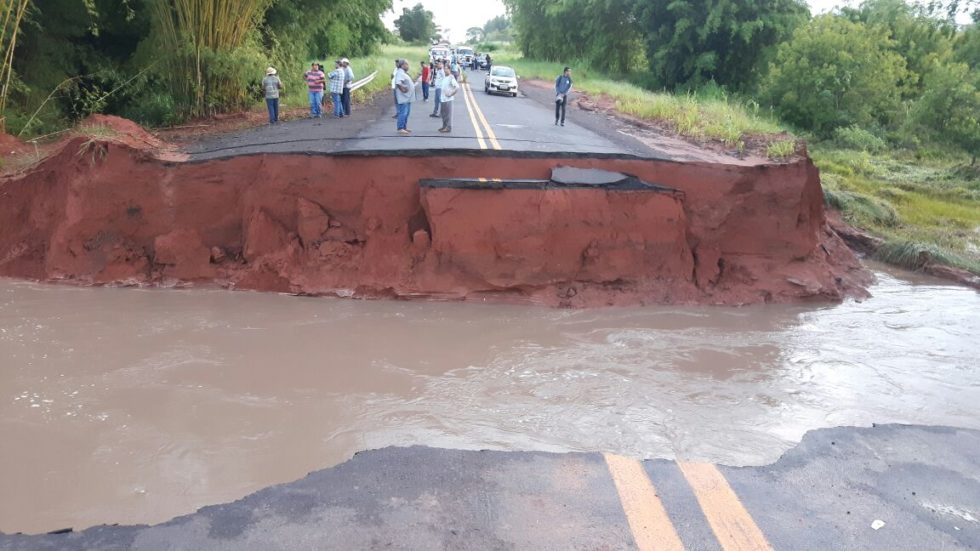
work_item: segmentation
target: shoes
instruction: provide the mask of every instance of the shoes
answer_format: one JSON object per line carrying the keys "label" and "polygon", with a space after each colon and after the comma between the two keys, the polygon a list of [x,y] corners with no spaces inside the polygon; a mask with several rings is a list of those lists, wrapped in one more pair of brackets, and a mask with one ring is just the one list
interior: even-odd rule
{"label": "shoes", "polygon": [[440,117],[439,116],[438,114],[430,114],[429,117],[436,118]]}
{"label": "shoes", "polygon": [[399,116],[396,114],[394,115],[390,118],[395,119]]}
{"label": "shoes", "polygon": [[411,132],[409,130],[405,129],[400,129],[402,130],[398,130],[398,134],[402,136],[407,136],[411,135]]}
{"label": "shoes", "polygon": [[564,124],[566,123],[562,122],[561,121],[560,126],[564,127],[566,125]]}
{"label": "shoes", "polygon": [[451,132],[451,128],[441,128],[437,130],[439,131],[437,132],[443,133],[447,133]]}
{"label": "shoes", "polygon": [[559,123],[559,122],[557,119],[554,124],[557,126]]}

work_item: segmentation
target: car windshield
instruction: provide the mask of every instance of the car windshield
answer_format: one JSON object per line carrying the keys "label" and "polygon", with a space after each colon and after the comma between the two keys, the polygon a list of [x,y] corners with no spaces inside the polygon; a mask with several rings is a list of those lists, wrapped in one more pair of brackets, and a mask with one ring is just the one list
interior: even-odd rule
{"label": "car windshield", "polygon": [[458,50],[458,53],[462,55],[472,55],[473,51],[470,49],[463,48]]}
{"label": "car windshield", "polygon": [[506,67],[496,67],[492,69],[492,76],[504,77],[508,77],[512,78],[515,77],[515,73],[513,69]]}

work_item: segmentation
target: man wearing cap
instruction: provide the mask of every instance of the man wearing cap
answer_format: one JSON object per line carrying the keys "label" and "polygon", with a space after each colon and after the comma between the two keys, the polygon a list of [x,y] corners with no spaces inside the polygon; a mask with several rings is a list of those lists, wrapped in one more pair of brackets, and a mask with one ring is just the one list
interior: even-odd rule
{"label": "man wearing cap", "polygon": [[333,105],[333,116],[336,118],[343,118],[343,112],[342,99],[345,71],[339,59],[335,63],[335,69],[328,75],[331,98]]}
{"label": "man wearing cap", "polygon": [[322,72],[318,63],[315,62],[311,64],[311,70],[306,72],[304,76],[308,86],[308,90],[310,106],[310,118],[320,118],[322,114],[321,108],[326,79],[326,75]]}
{"label": "man wearing cap", "polygon": [[341,63],[345,72],[344,82],[342,96],[343,111],[345,116],[350,116],[351,112],[351,88],[354,78],[354,74],[347,57],[341,59]]}
{"label": "man wearing cap", "polygon": [[279,97],[283,87],[281,80],[278,78],[276,69],[271,66],[267,68],[266,75],[262,82],[269,114],[269,118],[270,124],[275,124],[278,122],[279,104]]}

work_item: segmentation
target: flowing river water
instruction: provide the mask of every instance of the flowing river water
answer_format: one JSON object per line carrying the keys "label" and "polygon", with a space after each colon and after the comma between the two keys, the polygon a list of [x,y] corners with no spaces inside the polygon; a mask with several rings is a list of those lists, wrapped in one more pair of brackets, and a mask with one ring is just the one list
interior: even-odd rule
{"label": "flowing river water", "polygon": [[342,300],[214,290],[153,290],[68,287],[0,279],[0,531],[29,533],[104,523],[153,523],[211,504],[233,500],[267,485],[288,481],[348,459],[355,451],[392,445],[563,451],[606,450],[634,456],[706,460],[729,464],[761,464],[773,461],[811,428],[896,422],[980,427],[980,293],[878,268],[878,282],[869,301],[817,306],[659,307],[575,311],[481,304]]}

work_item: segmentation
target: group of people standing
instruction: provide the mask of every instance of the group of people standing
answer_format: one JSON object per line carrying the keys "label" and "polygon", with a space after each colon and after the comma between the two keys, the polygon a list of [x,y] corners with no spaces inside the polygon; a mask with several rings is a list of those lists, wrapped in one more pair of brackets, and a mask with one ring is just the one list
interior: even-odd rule
{"label": "group of people standing", "polygon": [[[343,58],[335,61],[335,69],[328,74],[324,73],[319,62],[313,62],[310,69],[303,74],[307,85],[310,108],[310,118],[321,118],[324,101],[324,93],[328,88],[333,106],[333,115],[336,119],[351,115],[351,89],[354,79],[354,75],[349,59]],[[262,85],[265,95],[271,125],[279,122],[279,101],[280,95],[284,90],[283,84],[274,67],[268,67]]]}
{"label": "group of people standing", "polygon": [[395,63],[396,67],[393,73],[391,82],[396,109],[396,131],[403,136],[411,136],[411,130],[407,128],[412,102],[417,101],[416,90],[416,82],[421,84],[423,102],[428,102],[430,90],[434,90],[434,108],[429,117],[442,118],[442,126],[437,130],[442,133],[452,133],[453,113],[453,103],[460,88],[459,80],[460,68],[458,64],[450,63],[448,59],[438,59],[428,62],[420,62],[421,70],[417,81],[410,75],[409,61],[399,58]]}
{"label": "group of people standing", "polygon": [[[442,119],[442,126],[438,131],[442,133],[452,133],[454,99],[459,89],[460,66],[454,56],[452,60],[445,58],[420,62],[421,70],[417,81],[421,84],[423,101],[428,102],[430,89],[434,90],[434,107],[430,117]],[[334,70],[325,75],[319,63],[313,62],[310,70],[304,73],[310,104],[310,118],[321,118],[324,92],[328,85],[335,119],[351,115],[350,95],[354,74],[347,57],[336,61]],[[391,82],[396,111],[396,131],[403,136],[411,135],[408,123],[412,104],[416,99],[416,82],[410,74],[409,62],[405,59],[397,59]],[[262,83],[268,108],[270,124],[277,124],[279,120],[279,99],[284,87],[274,67],[268,67]],[[572,85],[571,70],[566,66],[555,82],[555,125],[564,126],[567,101]]]}

